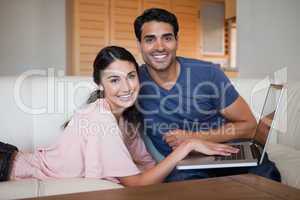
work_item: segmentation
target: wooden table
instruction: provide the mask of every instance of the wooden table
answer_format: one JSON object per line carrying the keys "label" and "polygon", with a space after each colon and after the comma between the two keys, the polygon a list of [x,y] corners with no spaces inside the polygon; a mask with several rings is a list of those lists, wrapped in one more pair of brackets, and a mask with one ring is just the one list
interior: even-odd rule
{"label": "wooden table", "polygon": [[193,199],[197,200],[201,199],[206,200],[220,200],[224,199],[229,200],[247,200],[251,199],[262,200],[279,200],[283,199],[290,200],[300,200],[300,190],[257,176],[249,174],[242,175],[214,178],[179,182],[159,184],[149,186],[135,187],[129,187],[122,189],[105,190],[99,191],[61,195],[44,197],[38,198],[44,200],[52,200],[56,199],[63,200],[97,200],[101,199],[106,200],[133,200],[137,199],[146,200],[159,200],[163,199],[170,200],[193,200]]}

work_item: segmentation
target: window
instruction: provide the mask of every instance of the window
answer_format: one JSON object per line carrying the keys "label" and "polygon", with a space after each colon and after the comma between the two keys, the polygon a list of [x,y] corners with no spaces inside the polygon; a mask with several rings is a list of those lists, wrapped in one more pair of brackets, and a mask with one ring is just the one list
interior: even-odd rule
{"label": "window", "polygon": [[223,55],[225,54],[224,35],[224,24],[225,10],[224,5],[223,3],[205,2],[201,4],[200,17],[200,21],[202,29],[202,41],[201,39],[202,53],[204,55]]}

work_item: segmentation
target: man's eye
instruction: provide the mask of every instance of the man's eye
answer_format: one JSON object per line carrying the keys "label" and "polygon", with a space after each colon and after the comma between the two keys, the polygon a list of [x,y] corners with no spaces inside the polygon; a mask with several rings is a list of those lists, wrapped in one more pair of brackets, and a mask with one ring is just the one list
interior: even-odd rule
{"label": "man's eye", "polygon": [[127,77],[130,79],[133,79],[137,76],[135,74],[131,74]]}
{"label": "man's eye", "polygon": [[169,36],[164,38],[166,39],[164,40],[168,41],[172,41],[174,37],[173,36]]}

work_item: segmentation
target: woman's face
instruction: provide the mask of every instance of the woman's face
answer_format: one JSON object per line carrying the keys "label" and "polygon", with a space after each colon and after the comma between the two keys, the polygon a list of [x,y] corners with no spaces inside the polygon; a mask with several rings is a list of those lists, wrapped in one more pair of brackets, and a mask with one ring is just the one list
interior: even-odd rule
{"label": "woman's face", "polygon": [[101,82],[100,87],[102,86],[104,90],[104,97],[108,102],[113,112],[121,112],[125,109],[133,105],[137,98],[139,90],[140,89],[138,76],[135,65],[127,61],[117,60],[112,63],[104,70],[102,71],[101,78]]}

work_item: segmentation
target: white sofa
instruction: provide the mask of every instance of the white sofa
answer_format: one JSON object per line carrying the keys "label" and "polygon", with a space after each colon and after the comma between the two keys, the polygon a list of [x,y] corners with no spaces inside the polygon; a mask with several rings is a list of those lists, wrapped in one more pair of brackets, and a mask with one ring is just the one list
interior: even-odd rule
{"label": "white sofa", "polygon": [[[54,142],[56,138],[62,131],[61,126],[65,121],[69,119],[75,109],[84,104],[89,94],[95,87],[90,78],[84,77],[40,76],[31,72],[18,77],[0,77],[0,108],[2,113],[0,117],[1,130],[0,141],[13,144],[23,151],[31,151],[37,147],[46,146]],[[285,109],[283,105],[281,113],[286,113],[288,117],[287,127],[282,123],[271,139],[271,144],[268,151],[271,159],[275,161],[281,172],[283,183],[300,188],[300,137],[298,131],[300,131],[299,118],[300,120],[300,111],[298,103],[300,99],[300,83],[291,83],[288,87],[288,96],[284,98],[289,106]],[[91,179],[80,179],[49,180],[45,181],[29,180],[0,182],[0,199],[21,198],[87,191],[106,189],[121,188],[122,186],[108,181]],[[241,95],[246,99],[257,117],[262,105],[264,96],[260,89],[265,87],[268,82],[254,79],[237,79],[233,81]],[[281,114],[275,122],[283,122],[286,114]]]}

